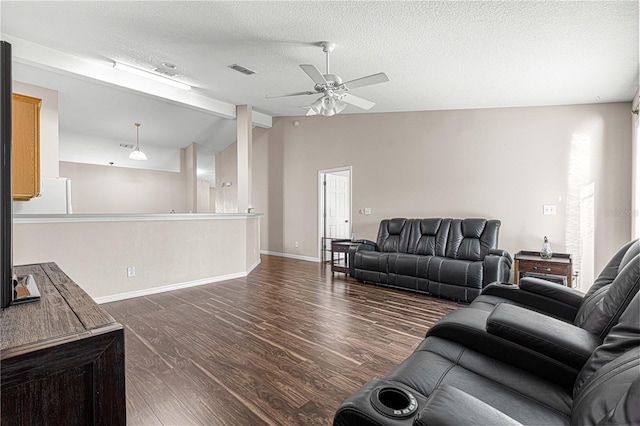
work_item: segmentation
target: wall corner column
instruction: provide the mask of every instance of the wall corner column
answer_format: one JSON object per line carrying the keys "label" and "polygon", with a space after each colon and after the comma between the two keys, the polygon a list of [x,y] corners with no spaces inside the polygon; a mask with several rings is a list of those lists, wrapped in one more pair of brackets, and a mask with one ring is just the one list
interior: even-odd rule
{"label": "wall corner column", "polygon": [[185,148],[184,149],[184,155],[185,159],[184,164],[184,168],[186,180],[186,194],[187,212],[194,213],[198,212],[197,205],[197,191],[198,187],[197,176],[197,143],[192,143]]}
{"label": "wall corner column", "polygon": [[252,107],[249,105],[241,105],[236,107],[237,127],[237,190],[238,212],[245,214],[252,205],[252,130]]}

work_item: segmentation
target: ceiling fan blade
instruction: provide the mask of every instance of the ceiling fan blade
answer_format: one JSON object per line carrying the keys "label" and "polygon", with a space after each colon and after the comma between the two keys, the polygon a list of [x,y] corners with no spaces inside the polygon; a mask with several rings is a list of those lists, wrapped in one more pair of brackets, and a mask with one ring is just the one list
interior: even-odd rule
{"label": "ceiling fan blade", "polygon": [[344,85],[350,89],[353,89],[366,86],[377,84],[389,81],[389,79],[384,72],[371,75],[352,80],[344,83]]}
{"label": "ceiling fan blade", "polygon": [[301,64],[300,66],[305,73],[317,84],[323,85],[328,83],[320,71],[314,65],[308,64]]}
{"label": "ceiling fan blade", "polygon": [[267,95],[264,97],[269,98],[275,98],[292,96],[307,95],[313,95],[318,93],[319,92],[311,91],[303,91],[299,92],[296,92],[287,94],[275,95]]}
{"label": "ceiling fan blade", "polygon": [[341,98],[344,102],[362,109],[367,110],[371,109],[375,104],[375,103],[365,99],[352,95],[347,93]]}

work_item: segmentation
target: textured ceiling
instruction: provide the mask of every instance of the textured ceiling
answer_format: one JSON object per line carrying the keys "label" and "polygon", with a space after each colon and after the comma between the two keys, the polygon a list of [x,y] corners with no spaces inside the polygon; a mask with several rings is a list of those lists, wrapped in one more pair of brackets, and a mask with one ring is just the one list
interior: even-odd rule
{"label": "textured ceiling", "polygon": [[[106,73],[115,71],[109,65],[116,61],[151,70],[166,61],[177,65],[178,79],[195,87],[191,93],[233,105],[252,104],[254,111],[273,116],[302,116],[316,95],[270,99],[264,95],[311,90],[314,84],[298,66],[309,62],[325,72],[325,57],[317,42],[328,40],[338,45],[331,57],[331,71],[346,81],[382,71],[388,75],[390,82],[352,90],[354,94],[377,103],[370,112],[386,112],[573,104],[630,101],[639,86],[638,1],[579,1],[575,2],[509,1],[426,1],[422,2],[328,1],[230,1],[192,2],[126,1],[46,2],[1,0],[0,5],[0,28],[3,38],[14,38],[46,47],[72,65],[77,59],[103,65]],[[174,150],[194,141],[205,146],[203,163],[212,163],[212,155],[235,140],[234,122],[191,107],[82,78],[26,58],[13,73],[19,80],[60,91],[60,154],[73,151],[79,156],[69,160],[105,164],[116,154],[123,156],[118,143],[132,141],[132,122],[142,121],[141,145]],[[258,72],[248,77],[226,67],[234,62]],[[86,135],[109,144],[109,149],[90,145],[91,137],[69,137],[65,135]],[[126,166],[163,169],[151,160],[143,164]],[[343,113],[364,112],[350,105]]]}
{"label": "textured ceiling", "polygon": [[[638,87],[638,1],[548,2],[372,2],[368,1],[220,2],[33,2],[2,1],[2,32],[87,59],[99,61],[120,61],[149,69],[166,61],[177,65],[181,80],[214,98],[233,104],[251,104],[255,110],[275,116],[304,114],[302,107],[316,99],[312,96],[267,100],[264,95],[312,89],[312,82],[297,65],[309,62],[324,70],[324,53],[314,44],[325,39],[338,44],[332,58],[332,72],[347,80],[382,71],[390,77],[389,83],[354,90],[354,94],[378,103],[371,112],[593,103],[630,100]],[[248,77],[226,67],[236,62],[258,72]],[[351,105],[345,112],[362,112]]]}

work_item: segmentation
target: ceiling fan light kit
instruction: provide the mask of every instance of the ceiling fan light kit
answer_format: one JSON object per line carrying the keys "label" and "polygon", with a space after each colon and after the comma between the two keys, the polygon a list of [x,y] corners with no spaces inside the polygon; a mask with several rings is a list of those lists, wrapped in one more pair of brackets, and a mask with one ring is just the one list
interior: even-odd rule
{"label": "ceiling fan light kit", "polygon": [[346,103],[343,102],[332,97],[323,96],[312,103],[309,107],[308,116],[321,114],[319,115],[332,116],[341,112],[346,108]]}
{"label": "ceiling fan light kit", "polygon": [[301,64],[300,67],[315,83],[313,91],[305,91],[297,92],[281,95],[266,95],[267,98],[285,97],[292,96],[322,94],[322,96],[308,106],[307,116],[316,115],[332,116],[341,112],[346,108],[347,103],[361,109],[368,110],[375,106],[375,103],[359,97],[346,93],[351,89],[358,88],[389,81],[388,77],[383,72],[344,82],[340,76],[330,73],[329,62],[329,54],[334,51],[336,44],[327,41],[319,43],[326,55],[326,73],[323,75],[314,65],[308,64]]}

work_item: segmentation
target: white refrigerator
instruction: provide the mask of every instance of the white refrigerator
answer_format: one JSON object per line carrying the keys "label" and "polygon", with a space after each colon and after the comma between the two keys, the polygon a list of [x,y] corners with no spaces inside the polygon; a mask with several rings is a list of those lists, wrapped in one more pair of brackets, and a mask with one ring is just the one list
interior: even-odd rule
{"label": "white refrigerator", "polygon": [[41,188],[40,195],[28,201],[13,201],[13,213],[18,215],[23,214],[72,214],[71,199],[71,181],[67,178],[44,178],[41,182]]}

